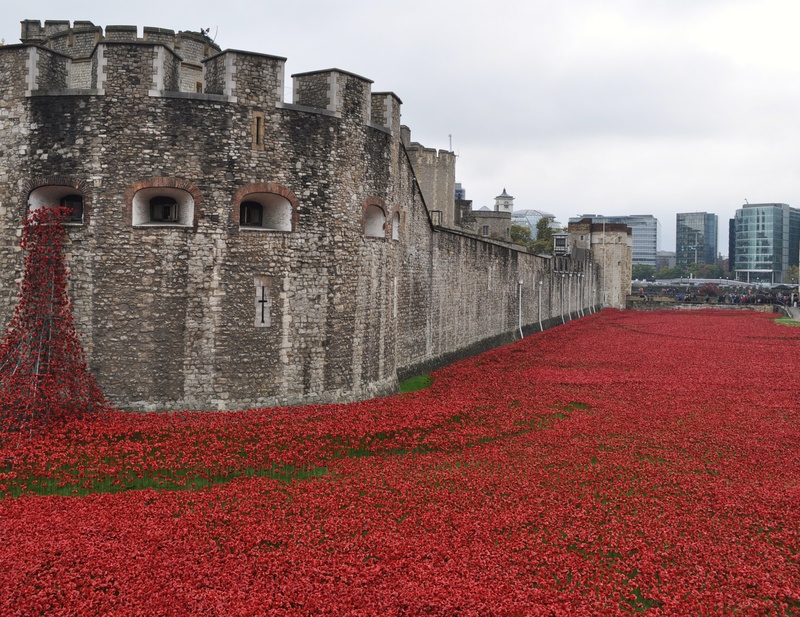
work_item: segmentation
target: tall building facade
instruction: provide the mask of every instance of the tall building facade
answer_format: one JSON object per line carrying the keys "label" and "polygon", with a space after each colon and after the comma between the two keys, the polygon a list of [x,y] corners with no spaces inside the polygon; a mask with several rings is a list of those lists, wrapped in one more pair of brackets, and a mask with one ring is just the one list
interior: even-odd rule
{"label": "tall building facade", "polygon": [[693,213],[678,213],[676,220],[676,266],[685,268],[693,264],[716,264],[718,252],[718,217],[714,214],[703,212],[695,212]]}
{"label": "tall building facade", "polygon": [[661,250],[657,252],[657,258],[656,271],[668,268],[674,268],[676,265],[676,253],[673,251],[665,251]]}
{"label": "tall building facade", "polygon": [[751,282],[779,283],[785,281],[788,267],[798,265],[798,252],[800,248],[800,210],[781,203],[763,203],[761,204],[746,204],[736,211],[734,220],[735,238],[735,261],[734,272],[737,280]]}
{"label": "tall building facade", "polygon": [[660,232],[660,224],[654,216],[649,215],[608,216],[588,214],[568,219],[570,223],[576,223],[589,217],[595,224],[620,224],[627,225],[632,231],[633,250],[632,255],[632,265],[643,265],[656,266]]}

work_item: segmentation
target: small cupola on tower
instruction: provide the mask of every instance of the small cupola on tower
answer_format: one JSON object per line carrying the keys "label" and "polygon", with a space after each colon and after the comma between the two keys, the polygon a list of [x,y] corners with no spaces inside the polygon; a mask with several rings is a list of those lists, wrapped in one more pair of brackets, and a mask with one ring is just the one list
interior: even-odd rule
{"label": "small cupola on tower", "polygon": [[504,187],[502,194],[496,197],[495,196],[495,201],[494,212],[504,212],[511,213],[513,210],[513,203],[514,197],[509,195]]}

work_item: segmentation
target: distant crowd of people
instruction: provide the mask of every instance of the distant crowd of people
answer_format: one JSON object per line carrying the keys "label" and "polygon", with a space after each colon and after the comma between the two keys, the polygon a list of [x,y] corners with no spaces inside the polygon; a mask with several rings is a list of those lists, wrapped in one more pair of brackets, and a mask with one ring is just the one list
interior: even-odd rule
{"label": "distant crowd of people", "polygon": [[708,303],[712,302],[734,304],[775,304],[785,306],[797,306],[798,300],[798,294],[778,291],[766,291],[749,289],[742,291],[733,291],[728,293],[710,294],[695,290],[685,290],[678,288],[660,288],[655,290],[639,288],[639,297],[647,301],[651,300],[653,296],[663,296],[674,297],[677,301],[690,303],[703,302]]}
{"label": "distant crowd of people", "polygon": [[777,304],[785,306],[797,305],[797,294],[773,293],[757,293],[755,294],[728,294],[720,298],[725,297],[727,302],[735,304]]}

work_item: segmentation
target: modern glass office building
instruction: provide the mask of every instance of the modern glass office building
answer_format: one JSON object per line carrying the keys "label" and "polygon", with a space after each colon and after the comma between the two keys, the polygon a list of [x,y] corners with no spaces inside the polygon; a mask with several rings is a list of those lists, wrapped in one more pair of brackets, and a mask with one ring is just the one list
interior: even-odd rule
{"label": "modern glass office building", "polygon": [[800,211],[785,204],[771,204],[746,204],[736,211],[734,219],[735,239],[735,275],[737,280],[749,282],[762,282],[774,284],[785,282],[788,266],[798,265],[800,246]]}
{"label": "modern glass office building", "polygon": [[535,239],[538,221],[542,218],[548,218],[553,219],[553,223],[555,223],[555,217],[553,214],[543,211],[532,209],[525,210],[515,210],[512,212],[511,219],[512,224],[528,227],[532,231],[532,235]]}
{"label": "modern glass office building", "polygon": [[693,264],[715,264],[718,256],[718,217],[714,214],[703,212],[678,213],[676,219],[676,266],[685,268]]}
{"label": "modern glass office building", "polygon": [[624,224],[631,228],[633,244],[632,261],[633,265],[638,264],[656,266],[657,255],[660,235],[660,224],[654,216],[649,215],[610,216],[586,214],[578,217],[571,217],[568,222],[578,222],[586,218],[591,218],[594,224],[610,223],[617,224]]}

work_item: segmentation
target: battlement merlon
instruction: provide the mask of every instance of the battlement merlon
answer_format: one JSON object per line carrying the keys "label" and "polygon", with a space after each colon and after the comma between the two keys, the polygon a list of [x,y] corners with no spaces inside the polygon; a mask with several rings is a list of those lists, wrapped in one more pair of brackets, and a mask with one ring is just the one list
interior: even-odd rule
{"label": "battlement merlon", "polygon": [[283,102],[284,79],[286,58],[278,56],[238,50],[227,49],[219,53],[203,60],[204,93],[227,96],[232,102],[246,103],[261,106],[275,105]]}
{"label": "battlement merlon", "polygon": [[371,94],[371,122],[374,126],[386,128],[393,135],[399,138],[401,134],[401,110],[402,102],[400,98],[392,92],[376,92]]}
{"label": "battlement merlon", "polygon": [[372,80],[363,77],[337,68],[293,74],[293,104],[313,108],[321,108],[338,117],[348,116],[358,119],[365,124],[369,123],[372,117],[371,106],[371,88]]}

